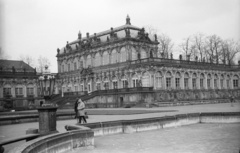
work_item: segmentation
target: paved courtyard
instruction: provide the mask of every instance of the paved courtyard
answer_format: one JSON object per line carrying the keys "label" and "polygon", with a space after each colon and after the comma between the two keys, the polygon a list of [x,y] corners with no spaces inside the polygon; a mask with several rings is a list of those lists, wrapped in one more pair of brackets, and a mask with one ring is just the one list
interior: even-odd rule
{"label": "paved courtyard", "polygon": [[[167,107],[145,108],[120,108],[98,109],[98,111],[100,110],[106,112],[110,110],[114,110],[120,112],[122,111],[120,110],[134,110],[161,110],[160,112],[150,113],[141,114],[125,115],[89,115],[89,119],[87,119],[88,123],[99,122],[107,121],[122,120],[133,119],[146,118],[157,117],[168,116],[178,114],[190,113],[203,112],[240,112],[240,103],[234,103],[234,104],[233,108],[230,103],[224,103],[220,104],[216,104],[196,105],[179,106]],[[32,123],[15,124],[11,125],[0,126],[0,141],[6,139],[19,136],[20,135],[24,135],[26,130],[29,128],[38,128],[38,122],[34,122]],[[57,129],[60,133],[65,131],[64,126],[67,125],[73,125],[77,123],[77,119],[72,119],[68,120],[63,120],[57,121]],[[10,148],[18,145],[24,143],[24,141],[22,141],[9,145],[5,146],[6,150]],[[168,110],[176,110],[169,112],[164,112]]]}

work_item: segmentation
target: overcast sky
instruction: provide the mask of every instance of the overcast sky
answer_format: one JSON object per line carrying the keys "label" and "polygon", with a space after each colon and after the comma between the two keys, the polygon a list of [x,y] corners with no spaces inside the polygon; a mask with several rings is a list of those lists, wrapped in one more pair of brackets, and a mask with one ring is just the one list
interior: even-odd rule
{"label": "overcast sky", "polygon": [[49,58],[51,62],[51,72],[57,72],[57,61],[56,57],[57,49],[65,46],[67,41],[70,42],[77,39],[77,35],[80,30],[85,37],[87,31],[91,34],[107,30],[113,27],[124,25],[127,14],[130,16],[132,25],[139,27],[147,26],[151,26],[157,29],[159,33],[165,33],[172,39],[175,45],[175,51],[184,38],[197,33],[202,33],[208,35],[216,34],[224,39],[233,39],[240,42],[240,0],[0,0],[0,46],[6,53],[11,60],[18,60],[21,55],[27,55],[32,56],[36,60],[40,55]]}

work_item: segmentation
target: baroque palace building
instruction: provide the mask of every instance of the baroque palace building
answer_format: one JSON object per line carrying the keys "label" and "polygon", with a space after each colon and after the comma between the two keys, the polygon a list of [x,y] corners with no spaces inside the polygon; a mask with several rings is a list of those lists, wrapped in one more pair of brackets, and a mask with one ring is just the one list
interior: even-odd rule
{"label": "baroque palace building", "polygon": [[120,95],[121,102],[131,103],[139,101],[166,101],[183,100],[200,99],[225,98],[232,94],[239,97],[239,86],[240,70],[238,65],[233,66],[222,64],[218,64],[196,61],[184,60],[180,57],[178,60],[171,58],[162,58],[162,54],[158,51],[158,41],[156,35],[152,36],[145,32],[144,28],[139,28],[135,26],[131,25],[129,16],[127,16],[125,25],[107,30],[102,32],[91,35],[88,32],[85,37],[79,32],[77,41],[67,42],[66,46],[57,50],[58,73],[59,77],[56,82],[56,90],[63,95],[69,93],[86,91],[90,94],[99,91],[105,91],[88,100],[88,104],[96,102],[102,103],[106,102],[110,104],[118,100]]}
{"label": "baroque palace building", "polygon": [[39,104],[39,101],[43,99],[39,97],[38,90],[39,85],[38,84],[38,76],[35,69],[30,66],[24,62],[23,61],[7,60],[0,60],[0,103],[1,109],[5,108],[6,109],[21,108],[25,109],[27,108],[34,107]]}

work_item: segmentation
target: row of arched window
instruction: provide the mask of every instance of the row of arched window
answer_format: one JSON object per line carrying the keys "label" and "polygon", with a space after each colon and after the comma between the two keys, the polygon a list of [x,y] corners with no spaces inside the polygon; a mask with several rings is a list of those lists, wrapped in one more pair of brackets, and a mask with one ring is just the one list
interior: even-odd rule
{"label": "row of arched window", "polygon": [[95,67],[105,65],[118,63],[125,62],[129,60],[145,59],[146,58],[150,57],[150,55],[153,55],[153,51],[148,52],[146,49],[142,48],[138,51],[133,47],[130,47],[130,50],[127,50],[126,47],[122,47],[118,53],[116,49],[114,49],[112,50],[110,55],[108,51],[104,51],[101,55],[99,52],[95,54],[94,58],[90,55],[89,55],[85,58],[80,56],[79,61],[76,57],[72,62],[71,60],[65,61],[63,61],[59,67],[62,67],[58,70],[61,72],[67,72],[75,70],[82,68]]}

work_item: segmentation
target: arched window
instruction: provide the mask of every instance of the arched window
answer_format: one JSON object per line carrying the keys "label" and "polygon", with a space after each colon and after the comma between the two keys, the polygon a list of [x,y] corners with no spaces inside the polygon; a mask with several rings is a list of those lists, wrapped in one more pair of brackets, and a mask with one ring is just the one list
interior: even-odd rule
{"label": "arched window", "polygon": [[180,78],[181,76],[179,72],[177,72],[175,76],[175,85],[176,89],[180,89]]}
{"label": "arched window", "polygon": [[88,54],[86,63],[87,67],[91,67],[92,66],[91,59],[91,55],[89,55]]}
{"label": "arched window", "polygon": [[112,83],[113,89],[117,89],[118,87],[118,82],[117,77],[114,76],[112,80]]}
{"label": "arched window", "polygon": [[155,76],[156,82],[155,81],[156,88],[162,88],[162,73],[161,72],[157,72]]}
{"label": "arched window", "polygon": [[147,54],[145,50],[146,49],[141,48],[141,59],[143,59],[147,58]]}
{"label": "arched window", "polygon": [[124,62],[127,61],[127,53],[125,47],[122,47],[120,53],[120,62]]}
{"label": "arched window", "polygon": [[133,47],[131,47],[132,53],[132,61],[135,60],[137,60],[137,52],[135,48]]}
{"label": "arched window", "polygon": [[104,89],[104,90],[108,90],[109,88],[109,80],[106,76],[104,79],[104,87],[103,85]]}
{"label": "arched window", "polygon": [[220,77],[220,86],[222,90],[224,87],[223,83],[224,85],[224,77],[223,73]]}
{"label": "arched window", "polygon": [[82,57],[80,58],[79,67],[81,68],[85,68],[84,62],[84,58]]}
{"label": "arched window", "polygon": [[96,90],[101,90],[101,80],[98,78],[96,81]]}
{"label": "arched window", "polygon": [[226,82],[227,89],[231,88],[230,87],[230,80],[231,80],[229,75],[227,75]]}
{"label": "arched window", "polygon": [[239,78],[236,74],[233,78],[233,88],[239,88],[239,80],[238,82]]}
{"label": "arched window", "polygon": [[108,65],[109,63],[109,54],[106,50],[103,54],[103,65]]}
{"label": "arched window", "polygon": [[172,84],[171,83],[172,74],[169,72],[167,72],[166,75],[166,87],[167,89],[171,89]]}
{"label": "arched window", "polygon": [[200,75],[200,88],[203,89],[204,89],[204,74],[202,72]]}
{"label": "arched window", "polygon": [[101,56],[99,52],[97,54],[96,52],[95,59],[95,66],[100,66],[101,64]]}
{"label": "arched window", "polygon": [[135,73],[132,77],[132,86],[133,88],[141,86],[139,84],[139,80],[137,75]]}
{"label": "arched window", "polygon": [[211,74],[208,74],[207,79],[207,88],[210,89],[211,89]]}
{"label": "arched window", "polygon": [[121,78],[122,84],[122,88],[128,88],[128,82],[126,76],[125,75]]}
{"label": "arched window", "polygon": [[115,48],[114,50],[113,48],[111,56],[111,63],[114,63],[112,64],[117,63],[118,63],[118,53]]}
{"label": "arched window", "polygon": [[142,76],[142,86],[145,87],[149,87],[150,85],[150,77],[148,73],[146,71]]}
{"label": "arched window", "polygon": [[192,89],[197,89],[197,75],[198,74],[194,73],[192,75]]}
{"label": "arched window", "polygon": [[214,76],[214,88],[217,89],[218,87],[218,75],[216,73]]}

